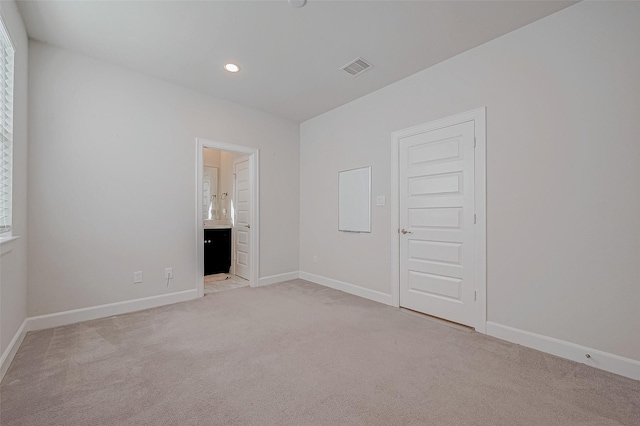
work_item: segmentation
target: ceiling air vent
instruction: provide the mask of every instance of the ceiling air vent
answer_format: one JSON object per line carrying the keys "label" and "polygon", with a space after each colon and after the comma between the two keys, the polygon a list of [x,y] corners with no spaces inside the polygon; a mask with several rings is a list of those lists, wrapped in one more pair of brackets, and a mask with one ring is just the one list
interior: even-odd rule
{"label": "ceiling air vent", "polygon": [[374,66],[362,58],[360,57],[357,58],[341,68],[343,70],[350,74],[350,75],[355,76],[359,75]]}

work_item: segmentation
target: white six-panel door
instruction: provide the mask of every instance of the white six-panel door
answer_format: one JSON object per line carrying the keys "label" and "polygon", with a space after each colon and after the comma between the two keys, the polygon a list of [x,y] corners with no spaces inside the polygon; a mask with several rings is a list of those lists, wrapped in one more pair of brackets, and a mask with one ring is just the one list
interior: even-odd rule
{"label": "white six-panel door", "polygon": [[250,223],[251,201],[249,167],[249,161],[246,160],[235,164],[235,198],[234,196],[235,207],[234,242],[235,262],[234,266],[236,275],[246,279],[250,279],[250,246],[251,242]]}
{"label": "white six-panel door", "polygon": [[474,213],[474,120],[463,123],[411,135],[399,139],[399,173],[400,279],[399,302],[400,306],[473,327],[475,314]]}

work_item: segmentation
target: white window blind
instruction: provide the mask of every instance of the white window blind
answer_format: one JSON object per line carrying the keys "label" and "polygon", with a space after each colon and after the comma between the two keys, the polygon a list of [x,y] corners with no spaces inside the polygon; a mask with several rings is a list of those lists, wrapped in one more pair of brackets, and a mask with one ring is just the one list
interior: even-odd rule
{"label": "white window blind", "polygon": [[0,159],[0,234],[6,233],[11,231],[12,207],[12,160],[13,138],[13,100],[14,66],[14,49],[4,24],[0,19],[0,81],[1,85],[0,92],[0,144],[1,148]]}

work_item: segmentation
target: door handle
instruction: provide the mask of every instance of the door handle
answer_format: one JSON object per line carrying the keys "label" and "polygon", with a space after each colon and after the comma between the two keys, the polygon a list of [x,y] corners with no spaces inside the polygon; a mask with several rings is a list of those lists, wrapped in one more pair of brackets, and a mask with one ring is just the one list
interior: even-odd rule
{"label": "door handle", "polygon": [[403,234],[412,234],[412,232],[405,229],[402,229],[401,232]]}
{"label": "door handle", "polygon": [[247,228],[250,228],[250,225],[248,224],[244,226]]}

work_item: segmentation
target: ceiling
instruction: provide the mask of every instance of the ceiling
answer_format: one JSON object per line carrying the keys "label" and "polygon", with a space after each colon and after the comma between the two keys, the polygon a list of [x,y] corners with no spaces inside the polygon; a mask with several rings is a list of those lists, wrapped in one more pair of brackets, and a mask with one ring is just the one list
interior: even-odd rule
{"label": "ceiling", "polygon": [[[343,1],[310,0],[305,7],[292,7],[286,0],[270,1],[31,1],[20,0],[18,4],[30,38],[74,51],[189,88],[298,122],[304,121],[571,5],[573,1]],[[339,69],[360,55],[375,66],[356,78]],[[222,69],[226,62],[236,62],[242,69],[233,75]]]}

